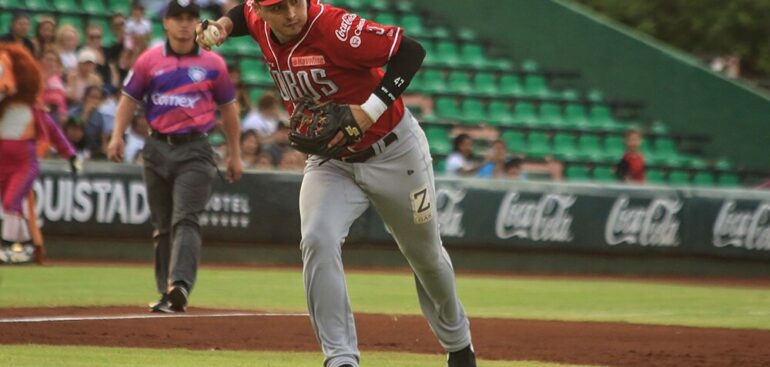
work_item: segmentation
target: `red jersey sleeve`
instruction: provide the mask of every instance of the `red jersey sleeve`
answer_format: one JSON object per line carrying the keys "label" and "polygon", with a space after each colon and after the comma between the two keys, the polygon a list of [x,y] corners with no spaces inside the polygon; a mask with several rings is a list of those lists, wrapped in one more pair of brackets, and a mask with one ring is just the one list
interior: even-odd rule
{"label": "red jersey sleeve", "polygon": [[398,49],[403,35],[401,27],[382,25],[372,21],[362,18],[356,14],[347,12],[341,9],[334,8],[329,17],[329,21],[324,22],[324,34],[328,39],[326,53],[332,59],[333,63],[344,68],[361,69],[366,69],[384,66]]}

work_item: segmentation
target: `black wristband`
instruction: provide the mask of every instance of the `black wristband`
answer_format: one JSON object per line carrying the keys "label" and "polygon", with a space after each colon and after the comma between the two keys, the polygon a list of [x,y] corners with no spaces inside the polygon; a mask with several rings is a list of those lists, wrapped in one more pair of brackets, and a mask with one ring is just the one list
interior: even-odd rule
{"label": "black wristband", "polygon": [[425,50],[416,40],[403,36],[400,46],[397,52],[393,55],[388,63],[388,68],[380,83],[372,93],[382,100],[388,106],[392,105],[406,89],[419,69],[425,56]]}
{"label": "black wristband", "polygon": [[229,10],[225,16],[230,19],[233,24],[233,28],[228,37],[236,37],[248,35],[250,33],[246,24],[246,21],[244,13],[244,4],[239,4]]}

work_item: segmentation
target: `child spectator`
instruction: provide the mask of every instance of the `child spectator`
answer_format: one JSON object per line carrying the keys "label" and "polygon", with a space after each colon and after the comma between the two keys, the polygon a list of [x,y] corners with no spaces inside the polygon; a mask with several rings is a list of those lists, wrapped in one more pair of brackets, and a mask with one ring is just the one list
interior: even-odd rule
{"label": "child spectator", "polygon": [[42,52],[40,63],[42,67],[44,87],[43,92],[43,102],[50,110],[51,117],[61,125],[67,118],[68,109],[64,83],[62,76],[62,65],[58,53],[51,49]]}
{"label": "child spectator", "polygon": [[128,49],[134,48],[134,42],[140,38],[147,41],[151,35],[152,30],[150,21],[145,16],[145,11],[143,5],[137,1],[132,3],[130,16],[127,20],[125,26],[125,34],[124,47]]}
{"label": "child spectator", "polygon": [[257,163],[261,149],[258,136],[256,132],[252,130],[245,130],[241,136],[241,149],[242,151],[241,158],[244,168],[256,168]]}
{"label": "child spectator", "polygon": [[479,167],[473,161],[472,152],[473,146],[473,142],[471,138],[468,134],[462,133],[457,136],[454,140],[453,149],[452,153],[447,157],[446,170],[447,175],[452,176],[472,176],[478,171]]}
{"label": "child spectator", "polygon": [[626,151],[620,162],[618,162],[615,168],[617,178],[622,181],[627,182],[643,183],[645,180],[645,162],[644,157],[641,151],[642,138],[641,134],[638,130],[632,129],[627,131],[625,137]]}
{"label": "child spectator", "polygon": [[508,151],[505,142],[499,139],[493,142],[489,152],[485,161],[480,168],[478,172],[478,177],[483,178],[495,178],[504,177],[506,173],[505,170],[505,165]]}
{"label": "child spectator", "polygon": [[137,156],[141,155],[146,139],[149,134],[149,125],[143,110],[138,110],[131,122],[130,128],[127,134],[126,139],[124,158],[124,161],[128,163],[137,161]]}
{"label": "child spectator", "polygon": [[276,131],[280,123],[288,119],[283,108],[283,105],[275,94],[271,92],[265,92],[257,101],[256,110],[251,109],[242,122],[242,130],[255,130],[261,138],[266,139],[271,137]]}
{"label": "child spectator", "polygon": [[524,172],[522,168],[523,160],[518,157],[514,157],[505,162],[504,169],[505,170],[504,175],[505,178],[513,180],[526,180],[528,175]]}

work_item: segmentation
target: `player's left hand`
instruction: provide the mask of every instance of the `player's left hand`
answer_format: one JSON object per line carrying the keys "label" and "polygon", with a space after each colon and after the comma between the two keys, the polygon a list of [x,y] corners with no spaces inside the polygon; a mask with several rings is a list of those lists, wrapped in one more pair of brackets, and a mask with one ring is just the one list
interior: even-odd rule
{"label": "player's left hand", "polygon": [[[368,115],[363,110],[360,105],[349,105],[353,116],[356,121],[361,129],[362,133],[366,132],[374,123]],[[344,142],[344,136],[342,132],[338,132],[336,136],[331,140],[328,146],[330,148],[334,147],[343,142]]]}
{"label": "player's left hand", "polygon": [[243,171],[242,162],[239,155],[235,157],[229,157],[227,165],[227,180],[231,183],[238,181],[241,177]]}

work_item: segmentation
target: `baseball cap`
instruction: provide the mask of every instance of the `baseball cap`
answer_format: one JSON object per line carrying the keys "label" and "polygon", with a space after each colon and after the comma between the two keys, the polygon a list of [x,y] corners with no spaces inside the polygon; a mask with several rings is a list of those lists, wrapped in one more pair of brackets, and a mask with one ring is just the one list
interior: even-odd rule
{"label": "baseball cap", "polygon": [[88,48],[84,48],[79,51],[77,55],[77,59],[78,63],[92,62],[92,63],[96,64],[97,62],[97,54],[92,49]]}
{"label": "baseball cap", "polygon": [[199,7],[194,1],[190,0],[171,0],[168,5],[165,15],[166,18],[174,17],[186,13],[190,14],[197,18],[199,15]]}

